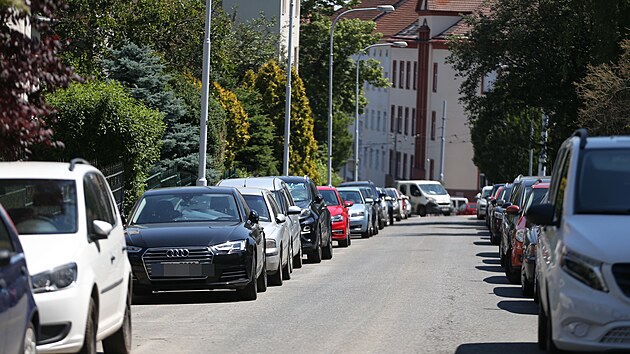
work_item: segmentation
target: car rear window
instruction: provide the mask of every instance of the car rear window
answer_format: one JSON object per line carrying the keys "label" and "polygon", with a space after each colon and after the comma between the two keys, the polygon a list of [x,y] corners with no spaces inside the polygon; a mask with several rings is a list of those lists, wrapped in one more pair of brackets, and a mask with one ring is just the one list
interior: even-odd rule
{"label": "car rear window", "polygon": [[630,149],[585,150],[580,162],[575,194],[576,198],[575,211],[580,214],[630,214]]}

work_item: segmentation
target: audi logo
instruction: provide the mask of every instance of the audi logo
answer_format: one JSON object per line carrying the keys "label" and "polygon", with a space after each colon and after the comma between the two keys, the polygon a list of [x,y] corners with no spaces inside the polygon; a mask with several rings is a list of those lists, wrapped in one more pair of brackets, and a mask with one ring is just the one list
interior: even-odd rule
{"label": "audi logo", "polygon": [[188,249],[168,249],[166,252],[166,256],[169,258],[181,258],[188,257],[190,252],[189,251]]}

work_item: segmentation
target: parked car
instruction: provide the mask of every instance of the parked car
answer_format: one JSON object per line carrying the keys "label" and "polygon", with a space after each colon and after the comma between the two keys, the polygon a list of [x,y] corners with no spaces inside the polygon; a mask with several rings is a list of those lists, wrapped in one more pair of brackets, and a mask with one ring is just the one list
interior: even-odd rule
{"label": "parked car", "polygon": [[490,223],[492,214],[489,210],[493,207],[492,202],[494,199],[495,201],[498,196],[498,192],[500,188],[505,186],[505,183],[498,183],[500,184],[495,184],[492,186],[492,190],[489,197],[487,199],[485,221],[486,221],[486,225],[490,231]]}
{"label": "parked car", "polygon": [[31,289],[30,278],[23,250],[14,225],[2,206],[0,204],[0,353],[23,353],[27,354],[36,353],[36,347],[39,329],[39,315]]}
{"label": "parked car", "polygon": [[[501,190],[496,199],[491,202],[492,206],[492,214],[490,224],[490,240],[493,245],[500,245],[502,230],[503,223],[504,209],[510,204],[507,204],[512,192],[512,183],[507,183]],[[501,251],[501,247],[499,247],[500,258],[502,267],[504,264],[505,259]]]}
{"label": "parked car", "polygon": [[412,209],[411,203],[408,196],[401,193],[403,209],[404,210],[405,218],[408,218],[410,215],[411,217]]}
{"label": "parked car", "polygon": [[539,299],[538,332],[538,345],[550,352],[564,350],[569,352],[614,350],[620,352],[630,352],[629,328],[630,292],[629,273],[630,240],[627,233],[630,228],[630,189],[627,184],[630,179],[630,137],[587,137],[586,130],[581,129],[562,143],[556,157],[549,190],[548,203],[529,207],[525,217],[530,223],[540,225],[536,261],[536,270]]}
{"label": "parked car", "polygon": [[457,215],[476,215],[478,206],[477,203],[473,203],[467,202],[469,203],[462,204],[457,212]]}
{"label": "parked car", "polygon": [[420,216],[425,216],[428,214],[439,214],[450,215],[453,211],[453,207],[450,196],[439,181],[423,180],[401,180],[395,182],[396,188],[402,193],[409,197],[412,205],[412,209]]}
{"label": "parked car", "polygon": [[516,235],[518,222],[523,218],[522,210],[524,210],[525,203],[533,185],[540,182],[549,182],[549,177],[522,176],[518,176],[512,184],[512,192],[509,201],[503,206],[504,210],[504,215],[502,221],[500,245],[500,257],[505,260],[504,265],[504,269],[506,276],[511,283],[516,284],[520,284],[520,280],[523,234]]}
{"label": "parked car", "polygon": [[377,187],[377,189],[381,203],[381,207],[384,215],[385,221],[385,225],[393,225],[394,221],[393,209],[394,205],[393,204],[393,200],[387,193],[385,189],[381,187]]}
{"label": "parked car", "polygon": [[372,221],[375,227],[373,233],[378,235],[378,230],[383,229],[386,223],[386,213],[383,209],[381,204],[380,197],[375,184],[371,181],[352,181],[348,182],[343,182],[338,185],[341,186],[347,186],[364,187],[365,191],[364,198],[368,198],[373,201],[367,203],[371,203],[374,208]]}
{"label": "parked car", "polygon": [[458,211],[460,207],[460,206],[464,205],[469,202],[467,198],[463,197],[451,197],[451,201],[453,205],[453,209],[456,215]]}
{"label": "parked car", "polygon": [[324,186],[317,186],[318,191],[322,196],[331,215],[332,229],[332,239],[338,242],[340,247],[347,247],[351,244],[350,223],[348,212],[348,208],[352,206],[354,202],[348,201],[344,202],[338,193],[336,187]]}
{"label": "parked car", "polygon": [[324,202],[322,196],[318,193],[317,188],[313,181],[309,177],[287,176],[278,177],[286,182],[294,201],[302,210],[300,215],[302,249],[303,253],[307,254],[308,260],[314,263],[320,263],[322,259],[331,259],[333,255],[332,232],[331,230],[332,226],[330,213]]}
{"label": "parked car", "polygon": [[[513,265],[519,260],[521,265],[520,270],[521,284],[523,295],[531,297],[535,295],[534,286],[535,278],[536,247],[538,238],[539,228],[537,225],[532,225],[526,221],[525,214],[531,205],[538,205],[542,203],[547,194],[549,187],[549,183],[539,182],[533,185],[523,208],[520,212],[519,219],[516,227],[515,240],[515,244],[511,247],[516,250],[514,257],[518,258],[513,260]],[[517,253],[520,247],[522,250],[521,254]]]}
{"label": "parked car", "polygon": [[296,205],[292,197],[289,189],[286,183],[278,177],[249,177],[247,178],[237,178],[221,180],[217,185],[220,186],[245,187],[261,188],[270,190],[276,202],[280,208],[281,213],[287,217],[287,222],[292,241],[292,266],[295,268],[302,268],[302,250],[301,233],[300,216],[302,209]]}
{"label": "parked car", "polygon": [[359,187],[338,187],[338,191],[344,203],[349,202],[354,203],[348,210],[350,221],[350,233],[360,234],[362,238],[368,238],[372,236],[373,230],[371,217],[372,213],[371,214],[372,205],[366,201]]}
{"label": "parked car", "polygon": [[81,159],[74,159],[70,163],[52,162],[0,162],[0,196],[17,229],[31,275],[34,298],[38,308],[40,322],[37,352],[96,352],[97,340],[102,340],[104,352],[129,353],[131,349],[131,272],[126,253],[123,225],[111,191],[101,172]]}
{"label": "parked car", "polygon": [[478,219],[480,220],[485,218],[487,212],[488,200],[491,195],[494,186],[484,186],[481,191],[481,192],[477,194],[476,202],[478,206],[476,213]]}
{"label": "parked car", "polygon": [[397,220],[395,221],[400,221],[403,219],[407,218],[406,212],[404,211],[403,198],[401,194],[396,188],[391,187],[385,188],[386,192],[392,199],[392,210],[390,214]]}
{"label": "parked car", "polygon": [[258,292],[266,292],[267,284],[265,256],[265,243],[257,212],[251,209],[235,187],[209,187],[195,186],[157,189],[146,191],[137,202],[130,214],[126,230],[127,248],[134,275],[134,293],[138,295],[149,295],[154,291],[216,289],[236,289],[237,296],[244,300],[256,300]]}
{"label": "parked car", "polygon": [[250,209],[254,210],[258,213],[260,226],[263,228],[265,241],[265,257],[268,282],[271,285],[275,285],[279,286],[283,285],[283,280],[290,280],[292,271],[292,257],[293,253],[291,239],[286,216],[280,212],[280,208],[269,190],[249,187],[237,187]]}

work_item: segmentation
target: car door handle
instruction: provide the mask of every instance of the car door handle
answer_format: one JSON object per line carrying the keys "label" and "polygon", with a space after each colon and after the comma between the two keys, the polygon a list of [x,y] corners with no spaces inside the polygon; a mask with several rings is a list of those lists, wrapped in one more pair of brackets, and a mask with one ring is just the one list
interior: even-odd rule
{"label": "car door handle", "polygon": [[112,255],[110,259],[110,262],[113,263],[116,258],[116,257]]}

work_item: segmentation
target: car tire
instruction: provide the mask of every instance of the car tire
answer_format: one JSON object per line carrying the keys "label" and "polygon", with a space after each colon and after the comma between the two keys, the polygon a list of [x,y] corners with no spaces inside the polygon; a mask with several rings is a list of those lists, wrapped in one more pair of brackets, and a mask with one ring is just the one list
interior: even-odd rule
{"label": "car tire", "polygon": [[36,327],[32,321],[27,328],[24,336],[23,347],[21,353],[28,354],[33,354],[37,353],[36,344],[37,346],[37,334]]}
{"label": "car tire", "polygon": [[324,259],[328,260],[333,258],[333,244],[332,239],[329,239],[329,240],[328,244],[326,248],[322,249],[322,259]]}
{"label": "car tire", "polygon": [[500,238],[499,243],[499,251],[500,265],[503,267],[505,267],[505,257],[502,252],[503,244],[502,246],[503,241],[502,238]]}
{"label": "car tire", "polygon": [[321,263],[322,259],[322,251],[321,242],[319,242],[315,250],[312,250],[308,255],[308,259],[310,263]]}
{"label": "car tire", "polygon": [[131,353],[132,330],[131,313],[131,306],[130,295],[128,298],[125,308],[123,322],[120,328],[113,334],[102,341],[103,351],[107,354],[127,354]]}
{"label": "car tire", "polygon": [[[547,354],[561,354],[566,352],[558,349],[553,341],[553,336],[552,319],[550,314],[545,314],[546,324],[545,328],[546,332],[544,337],[545,341],[545,349]],[[547,300],[548,305],[550,300]]]}
{"label": "car tire", "polygon": [[522,294],[527,297],[532,298],[533,298],[534,294],[534,286],[533,282],[529,282],[526,277],[525,264],[523,263],[521,267],[521,282]]}
{"label": "car tire", "polygon": [[96,336],[97,330],[96,315],[97,311],[95,303],[93,298],[90,298],[87,317],[86,326],[84,337],[83,345],[79,352],[81,354],[96,354]]}
{"label": "car tire", "polygon": [[297,254],[294,254],[293,259],[293,268],[297,269],[302,268],[302,263],[303,265],[302,258],[302,252],[301,245],[300,247]]}
{"label": "car tire", "polygon": [[379,218],[378,225],[378,229],[380,230],[384,228],[385,226],[385,222],[384,220]]}
{"label": "car tire", "polygon": [[263,268],[260,275],[258,276],[256,280],[257,284],[257,292],[261,293],[267,291],[268,283],[266,268],[266,259],[263,263]]}
{"label": "car tire", "polygon": [[281,250],[280,257],[280,261],[277,268],[276,272],[272,275],[268,275],[267,278],[268,284],[272,286],[282,286],[283,284],[283,279],[282,272],[283,274],[282,261],[282,252]]}
{"label": "car tire", "polygon": [[512,265],[512,249],[510,248],[507,252],[505,256],[505,264],[504,268],[507,279],[513,284],[517,284],[517,286],[520,282],[520,271],[515,270],[513,266]]}
{"label": "car tire", "polygon": [[248,301],[253,301],[257,299],[257,284],[258,282],[256,278],[254,277],[245,287],[241,289],[237,289],[237,295],[241,300]]}
{"label": "car tire", "polygon": [[290,246],[290,250],[288,255],[287,258],[287,262],[286,266],[282,268],[282,276],[283,280],[289,280],[291,279],[291,275],[293,268],[292,261],[293,263],[292,256],[292,246]]}
{"label": "car tire", "polygon": [[366,239],[370,237],[370,228],[368,227],[366,231],[362,233],[361,234],[361,238],[362,238]]}
{"label": "car tire", "polygon": [[343,247],[344,248],[348,247],[349,243],[348,240],[349,242],[349,236],[346,236],[346,239],[342,240],[340,240],[338,241],[339,247]]}
{"label": "car tire", "polygon": [[422,217],[425,217],[427,215],[426,208],[425,206],[421,205],[420,204],[417,208],[417,214]]}
{"label": "car tire", "polygon": [[547,335],[547,324],[548,326],[546,315],[541,301],[538,304],[538,322],[537,341],[539,349],[544,350],[546,349]]}

